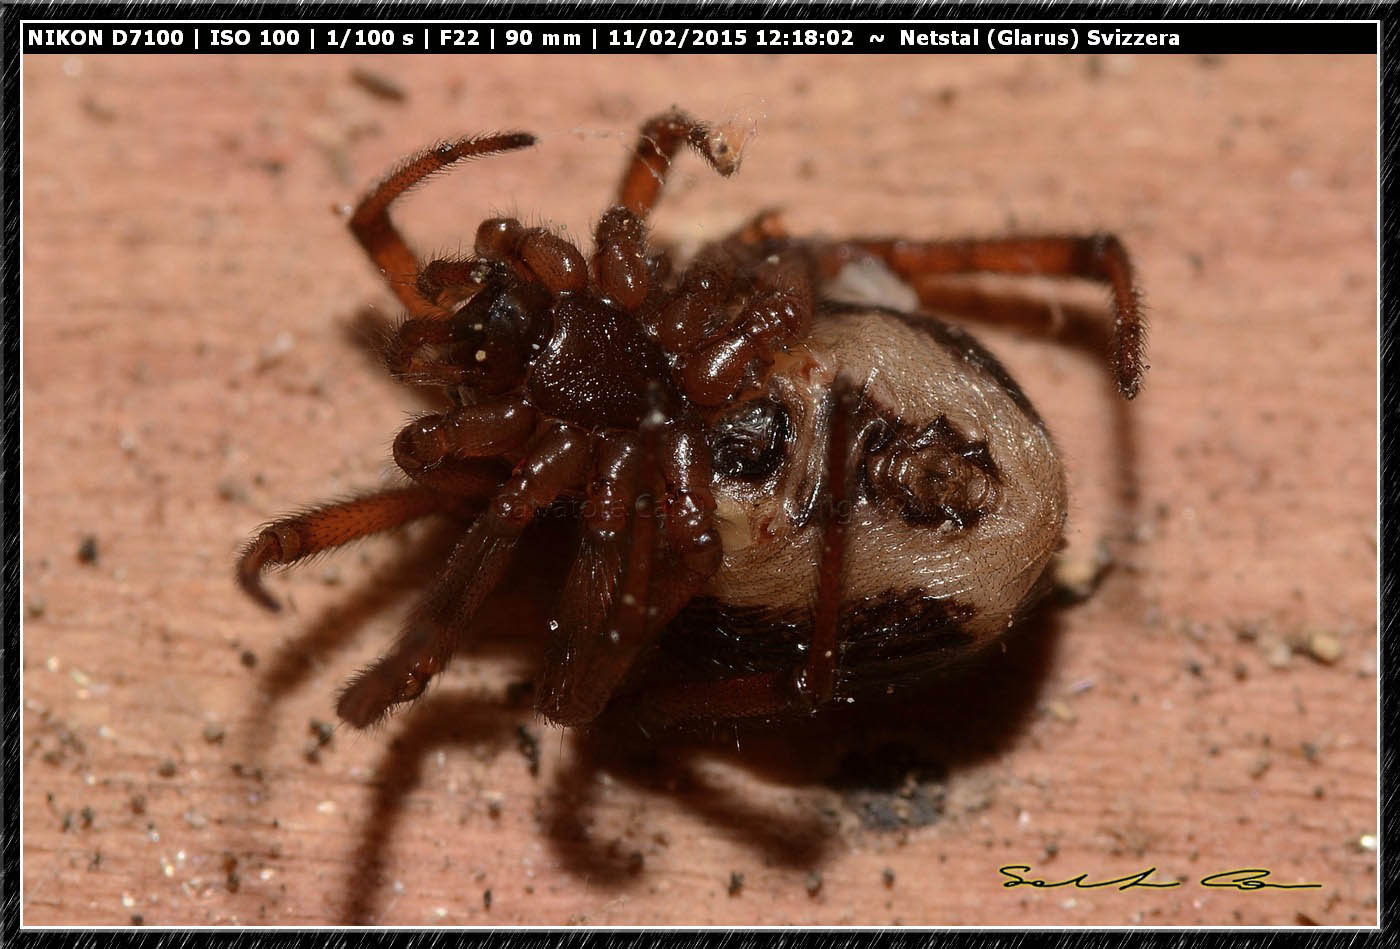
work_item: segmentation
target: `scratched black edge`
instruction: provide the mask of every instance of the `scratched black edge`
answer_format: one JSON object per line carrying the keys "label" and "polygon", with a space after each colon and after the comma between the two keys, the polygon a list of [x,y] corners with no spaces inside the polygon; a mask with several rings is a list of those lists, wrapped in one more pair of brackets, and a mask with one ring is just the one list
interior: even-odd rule
{"label": "scratched black edge", "polygon": [[[1239,3],[1169,2],[1157,5],[1138,4],[929,2],[915,3],[711,3],[626,5],[600,2],[465,4],[312,3],[304,4],[14,4],[0,0],[0,70],[3,188],[0,223],[0,350],[3,354],[4,413],[0,433],[4,461],[0,529],[3,533],[3,673],[6,687],[0,695],[0,745],[3,749],[4,799],[2,941],[6,945],[54,943],[86,949],[115,943],[178,947],[220,939],[271,949],[300,944],[309,936],[338,949],[395,941],[426,947],[484,942],[519,949],[541,946],[586,949],[656,943],[661,932],[643,930],[255,930],[36,930],[19,928],[19,750],[20,746],[19,619],[19,343],[17,311],[19,287],[18,145],[19,141],[19,21],[25,19],[191,20],[422,19],[629,19],[838,20],[871,19],[911,20],[1030,19],[1053,13],[1057,19],[1094,21],[1216,18],[1265,22],[1278,19],[1377,20],[1382,24],[1381,102],[1386,104],[1380,157],[1382,200],[1381,287],[1388,287],[1396,269],[1399,216],[1395,209],[1394,137],[1395,101],[1400,101],[1398,16],[1381,4]],[[1010,949],[1032,944],[1114,946],[1127,942],[1180,949],[1224,941],[1241,947],[1372,945],[1394,930],[1393,911],[1383,902],[1381,930],[1266,930],[1249,932],[1209,930],[940,930],[938,943],[961,942]],[[689,945],[708,944],[740,949],[794,945],[923,947],[931,943],[925,930],[683,930],[667,931],[666,937]],[[1400,403],[1400,393],[1385,384],[1394,377],[1396,297],[1384,294],[1379,346],[1381,392],[1379,445],[1381,462],[1380,554],[1395,553],[1394,538],[1385,530],[1393,521],[1400,481],[1388,460],[1397,435],[1389,423]],[[1382,673],[1395,673],[1400,640],[1392,635],[1394,574],[1382,573],[1379,654]],[[1397,751],[1387,743],[1381,753],[1381,840],[1394,840]],[[1397,891],[1397,862],[1383,845],[1379,894]],[[1381,725],[1400,727],[1400,711],[1393,691],[1381,689]]]}
{"label": "scratched black edge", "polygon": [[[1385,682],[1394,683],[1400,672],[1400,644],[1395,627],[1396,574],[1383,566],[1397,554],[1394,530],[1400,484],[1394,452],[1398,435],[1394,424],[1400,404],[1400,393],[1397,389],[1397,357],[1396,318],[1400,306],[1393,291],[1400,268],[1400,214],[1397,210],[1397,162],[1400,152],[1395,133],[1397,117],[1397,91],[1400,87],[1400,23],[1391,18],[1384,25],[1382,33],[1380,99],[1383,106],[1379,160],[1381,209],[1378,215],[1381,231],[1379,268],[1381,315],[1378,338],[1380,404],[1378,414],[1381,507],[1377,534],[1381,568],[1379,597],[1378,638],[1379,671],[1381,675],[1380,704],[1380,838],[1384,843],[1400,839],[1397,830],[1397,791],[1400,768],[1395,745],[1383,739],[1400,727],[1400,704],[1395,688],[1385,688]],[[1382,844],[1379,853],[1379,894],[1400,892],[1400,864],[1392,846]],[[1394,934],[1397,920],[1393,905],[1381,903],[1381,931]]]}

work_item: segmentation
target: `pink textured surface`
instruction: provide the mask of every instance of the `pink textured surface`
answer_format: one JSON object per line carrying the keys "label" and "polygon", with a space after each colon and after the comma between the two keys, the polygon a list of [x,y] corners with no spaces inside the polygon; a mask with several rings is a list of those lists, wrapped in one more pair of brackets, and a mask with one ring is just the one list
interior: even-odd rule
{"label": "pink textured surface", "polygon": [[[1376,916],[1375,856],[1361,841],[1376,831],[1375,59],[1368,57],[434,58],[29,57],[24,64],[24,920],[31,924],[317,924],[360,918],[402,924],[1370,924]],[[479,661],[460,661],[424,704],[368,735],[341,730],[309,761],[309,719],[331,720],[334,690],[394,635],[382,575],[409,544],[378,539],[272,582],[296,608],[270,617],[235,590],[230,564],[240,542],[268,515],[381,481],[392,435],[416,404],[349,343],[344,327],[367,304],[393,316],[393,303],[334,212],[401,156],[442,136],[505,127],[540,132],[540,148],[445,177],[407,201],[400,221],[423,252],[456,248],[492,210],[558,223],[582,238],[607,199],[638,123],[673,102],[700,116],[756,120],[741,173],[725,183],[688,156],[656,219],[658,232],[679,240],[719,236],[762,206],[783,206],[793,232],[952,235],[1114,229],[1134,253],[1151,308],[1150,375],[1135,404],[1115,403],[1096,357],[1021,333],[977,331],[1018,377],[1062,444],[1070,476],[1072,550],[1107,541],[1117,566],[1093,599],[1041,622],[1039,635],[947,702],[909,710],[910,729],[934,733],[947,777],[893,803],[946,794],[939,819],[887,833],[867,828],[825,774],[853,734],[754,743],[651,769],[623,761],[594,774],[575,768],[580,744],[501,699],[530,662],[503,643]],[[1048,878],[1122,876],[1154,865],[1175,890],[1003,890],[998,866],[1029,863]],[[1271,867],[1278,882],[1321,881],[1321,889],[1242,892],[1198,886],[1200,876],[1241,866]],[[408,94],[402,104],[375,98],[349,78],[356,65],[391,79]],[[1032,299],[1101,301],[1040,278],[1023,284]],[[518,724],[540,733],[540,775],[515,748]],[[1341,647],[1333,663],[1311,656],[1308,639]],[[74,558],[84,536],[98,538],[96,564]]]}

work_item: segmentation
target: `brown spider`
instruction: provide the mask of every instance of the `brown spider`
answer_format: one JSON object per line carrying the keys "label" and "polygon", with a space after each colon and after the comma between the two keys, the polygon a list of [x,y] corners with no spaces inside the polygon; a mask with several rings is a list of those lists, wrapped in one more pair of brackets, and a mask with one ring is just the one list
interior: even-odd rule
{"label": "brown spider", "polygon": [[1063,473],[1044,424],[1002,366],[969,335],[928,316],[834,301],[828,289],[845,267],[878,261],[901,277],[981,272],[1088,278],[1111,286],[1115,310],[1111,363],[1121,393],[1132,399],[1141,383],[1145,331],[1129,260],[1118,238],[1053,236],[947,241],[793,239],[771,212],[699,251],[682,271],[649,246],[645,221],[683,142],[724,176],[734,173],[738,158],[724,136],[674,110],[645,123],[613,205],[596,225],[592,258],[550,231],[495,217],[478,226],[473,256],[420,264],[387,215],[393,201],[427,177],[457,162],[529,147],[536,139],[520,132],[461,138],[409,158],[361,201],[349,226],[409,312],[385,353],[390,372],[409,383],[443,388],[453,407],[412,421],[394,440],[394,459],[413,483],[272,521],[249,544],[238,563],[239,582],[262,605],[278,608],[260,582],[261,572],[434,513],[464,515],[471,523],[393,650],[350,682],[337,703],[341,718],[362,728],[417,695],[469,639],[481,604],[520,566],[521,536],[535,521],[562,514],[571,529],[572,563],[553,608],[536,707],[559,724],[581,724],[618,712],[646,725],[781,715],[886,692],[994,641],[1044,592],[1046,567],[1061,537],[1066,505]]}

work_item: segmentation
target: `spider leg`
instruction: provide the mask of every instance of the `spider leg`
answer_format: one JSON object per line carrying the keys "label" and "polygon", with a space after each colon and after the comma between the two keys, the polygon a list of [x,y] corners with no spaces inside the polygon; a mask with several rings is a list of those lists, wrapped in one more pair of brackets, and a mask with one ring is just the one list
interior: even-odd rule
{"label": "spider leg", "polygon": [[677,109],[649,119],[642,127],[634,152],[625,169],[619,188],[617,204],[624,206],[640,219],[645,219],[654,208],[674,157],[683,143],[690,144],[722,177],[732,175],[738,168],[739,156],[725,137]]}
{"label": "spider leg", "polygon": [[[751,269],[754,288],[741,306],[738,317],[728,328],[703,340],[695,339],[705,324],[691,313],[674,321],[676,329],[671,338],[685,354],[679,365],[683,388],[692,400],[705,407],[720,406],[744,390],[760,384],[772,362],[774,351],[806,337],[812,325],[814,300],[812,273],[808,261],[799,254],[776,254],[759,262]],[[682,297],[673,305],[676,310],[684,309],[688,304]],[[680,330],[682,322],[689,328]]]}
{"label": "spider leg", "polygon": [[[651,639],[697,593],[719,568],[722,550],[712,516],[715,506],[710,490],[711,473],[703,440],[698,434],[675,428],[662,431],[656,415],[641,428],[640,448],[607,445],[586,527],[563,600],[562,634],[552,645],[541,692],[540,711],[559,724],[574,725],[592,721],[600,714]],[[628,507],[632,510],[626,547],[620,541]],[[673,559],[661,557],[662,543]],[[664,535],[657,524],[664,516]]]}
{"label": "spider leg", "polygon": [[571,242],[541,227],[527,228],[514,218],[493,218],[483,221],[478,227],[475,242],[475,253],[481,258],[510,265],[519,278],[539,283],[553,296],[568,292],[577,292],[587,288],[588,274],[583,255]]}
{"label": "spider leg", "polygon": [[659,727],[704,718],[717,720],[776,716],[790,713],[796,708],[814,712],[828,701],[835,690],[846,533],[850,518],[855,451],[863,439],[857,411],[863,394],[845,379],[839,377],[832,389],[825,480],[819,496],[822,547],[812,631],[803,654],[803,662],[791,673],[764,672],[710,681],[643,688],[619,702],[620,714],[646,727]]}
{"label": "spider leg", "polygon": [[513,396],[496,401],[458,407],[446,413],[421,416],[405,426],[395,438],[393,452],[395,461],[406,474],[422,483],[446,462],[463,459],[480,459],[512,454],[524,448],[535,430],[538,415],[523,397]]}
{"label": "spider leg", "polygon": [[636,212],[617,204],[604,213],[595,229],[595,249],[591,264],[598,287],[604,297],[630,312],[636,312],[646,299],[652,283],[652,265],[646,255],[648,249],[646,227]]}
{"label": "spider leg", "polygon": [[875,256],[907,280],[938,274],[996,273],[1075,277],[1098,281],[1110,287],[1114,303],[1114,331],[1109,359],[1121,394],[1131,400],[1139,391],[1145,369],[1146,325],[1131,260],[1121,241],[1113,234],[1098,234],[1086,237],[1057,235],[1050,236],[932,241],[910,241],[890,239],[859,239],[828,244],[817,250],[823,277],[833,277],[844,264],[862,255]]}
{"label": "spider leg", "polygon": [[415,485],[385,490],[371,495],[335,502],[281,518],[265,526],[245,547],[237,563],[237,580],[246,593],[266,608],[275,611],[281,607],[261,583],[262,572],[269,566],[291,564],[301,559],[345,544],[365,536],[394,528],[431,514],[453,511],[461,507],[461,498]]}
{"label": "spider leg", "polygon": [[409,620],[405,631],[392,651],[350,681],[338,701],[337,712],[343,720],[356,727],[366,727],[381,718],[394,705],[416,698],[450,660],[474,615],[505,574],[520,534],[540,510],[568,491],[581,487],[587,472],[588,453],[585,437],[562,424],[540,435],[510,479],[457,546],[441,579]]}
{"label": "spider leg", "polygon": [[441,312],[419,292],[416,286],[419,262],[389,217],[388,209],[396,199],[431,175],[461,160],[481,157],[531,146],[536,142],[534,136],[528,133],[514,132],[483,136],[465,137],[452,142],[444,142],[405,160],[362,199],[350,218],[350,229],[383,274],[390,288],[414,317],[427,317]]}
{"label": "spider leg", "polygon": [[622,640],[621,631],[608,628],[622,587],[638,583],[637,559],[653,542],[652,495],[641,493],[644,461],[638,440],[619,437],[598,443],[594,475],[586,496],[583,527],[577,553],[560,597],[558,628],[550,638],[539,689],[538,710],[556,723],[590,721],[611,697],[611,683],[622,676],[635,658],[637,643]]}
{"label": "spider leg", "polygon": [[794,677],[793,684],[799,699],[813,711],[830,699],[835,686],[842,587],[847,532],[852,513],[852,467],[855,451],[862,439],[858,431],[857,413],[862,393],[841,376],[833,383],[830,393],[830,427],[827,443],[826,476],[818,495],[818,511],[822,532],[822,548],[819,566],[817,599],[813,613],[812,637],[805,654],[805,662]]}

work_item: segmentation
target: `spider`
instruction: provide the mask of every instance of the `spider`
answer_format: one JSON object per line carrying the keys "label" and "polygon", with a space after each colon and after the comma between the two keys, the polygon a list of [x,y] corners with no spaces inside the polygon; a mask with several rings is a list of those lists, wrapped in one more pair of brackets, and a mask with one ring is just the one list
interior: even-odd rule
{"label": "spider", "polygon": [[387,213],[396,199],[431,175],[458,163],[530,147],[536,139],[526,132],[479,135],[441,144],[405,160],[358,204],[348,225],[408,313],[385,347],[387,369],[403,382],[444,391],[450,408],[412,420],[394,440],[393,457],[409,483],[271,521],[250,540],[236,567],[241,586],[264,607],[278,608],[260,582],[263,571],[432,514],[459,515],[468,526],[392,650],[347,683],[336,708],[344,722],[364,728],[419,694],[473,636],[473,620],[489,597],[531,563],[530,525],[553,518],[567,525],[572,561],[558,578],[536,695],[537,711],[564,726],[622,714],[646,726],[808,714],[836,702],[887,694],[995,641],[1042,595],[1067,512],[1064,475],[1045,424],[1001,364],[966,332],[927,315],[881,305],[840,302],[830,289],[847,268],[877,263],[901,278],[982,272],[1085,278],[1111,287],[1115,313],[1109,362],[1123,397],[1134,398],[1144,371],[1145,326],[1129,256],[1114,235],[938,240],[793,238],[775,212],[762,212],[732,235],[703,247],[683,266],[649,243],[647,221],[680,148],[687,144],[723,177],[736,172],[739,156],[725,135],[675,109],[645,122],[613,203],[596,223],[591,257],[548,229],[492,217],[477,228],[473,255],[419,263]]}

